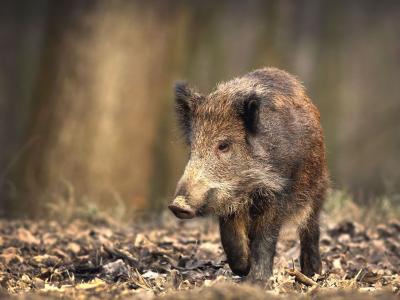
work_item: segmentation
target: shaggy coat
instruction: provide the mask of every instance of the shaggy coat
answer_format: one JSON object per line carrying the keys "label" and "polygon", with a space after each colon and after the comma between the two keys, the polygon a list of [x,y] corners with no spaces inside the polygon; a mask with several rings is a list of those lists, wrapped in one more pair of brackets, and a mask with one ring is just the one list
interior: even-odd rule
{"label": "shaggy coat", "polygon": [[306,276],[321,272],[321,261],[319,251],[319,215],[325,196],[329,181],[325,155],[324,143],[319,112],[306,94],[303,86],[294,76],[275,68],[264,68],[249,73],[243,76],[221,84],[209,95],[204,96],[190,88],[186,83],[178,83],[175,88],[176,108],[179,124],[190,147],[190,158],[183,175],[177,186],[175,199],[169,207],[178,218],[190,218],[210,212],[219,217],[221,238],[228,262],[233,272],[241,276],[248,275],[249,280],[256,281],[268,279],[272,273],[276,244],[282,226],[289,221],[297,222],[301,246],[300,260],[302,271]]}

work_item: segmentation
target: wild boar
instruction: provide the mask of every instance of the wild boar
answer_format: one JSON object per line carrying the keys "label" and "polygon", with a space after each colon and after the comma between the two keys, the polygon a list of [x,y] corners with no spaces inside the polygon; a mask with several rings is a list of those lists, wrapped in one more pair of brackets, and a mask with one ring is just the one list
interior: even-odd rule
{"label": "wild boar", "polygon": [[168,207],[178,218],[187,219],[213,212],[219,219],[221,241],[230,267],[235,275],[246,276],[251,281],[265,281],[272,275],[277,240],[282,226],[289,221],[297,221],[301,246],[300,263],[302,272],[310,276],[321,271],[321,260],[319,250],[319,216],[329,183],[323,135],[319,112],[306,94],[304,87],[294,76],[275,68],[263,68],[218,85],[216,89],[205,97],[181,81],[175,85],[176,110],[179,123],[190,149],[190,157],[183,174],[177,185],[175,199]]}

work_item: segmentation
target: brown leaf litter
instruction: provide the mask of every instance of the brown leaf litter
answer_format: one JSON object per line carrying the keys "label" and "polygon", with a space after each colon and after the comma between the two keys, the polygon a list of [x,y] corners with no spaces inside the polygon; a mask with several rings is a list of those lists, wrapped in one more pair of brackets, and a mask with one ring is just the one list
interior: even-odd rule
{"label": "brown leaf litter", "polygon": [[118,225],[105,222],[93,223],[76,220],[67,225],[53,221],[16,221],[0,220],[0,295],[36,298],[46,297],[87,298],[91,297],[152,299],[160,297],[168,299],[275,299],[286,298],[305,299],[311,297],[315,299],[398,299],[400,294],[400,221],[394,220],[371,228],[349,221],[331,225],[321,230],[321,252],[323,260],[323,273],[310,278],[300,272],[298,259],[299,247],[297,238],[293,233],[285,234],[286,238],[279,242],[273,278],[264,286],[252,286],[243,282],[241,278],[233,275],[227,264],[221,247],[216,223],[207,219],[183,222],[168,218],[155,224]]}

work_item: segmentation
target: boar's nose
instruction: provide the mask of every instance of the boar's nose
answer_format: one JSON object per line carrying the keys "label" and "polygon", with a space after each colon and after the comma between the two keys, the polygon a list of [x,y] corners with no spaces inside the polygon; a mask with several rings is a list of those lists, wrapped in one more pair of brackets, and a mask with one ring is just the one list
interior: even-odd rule
{"label": "boar's nose", "polygon": [[177,217],[181,219],[190,219],[194,217],[195,216],[195,212],[187,203],[184,197],[180,196],[179,196],[175,198],[175,199],[168,207],[174,214]]}

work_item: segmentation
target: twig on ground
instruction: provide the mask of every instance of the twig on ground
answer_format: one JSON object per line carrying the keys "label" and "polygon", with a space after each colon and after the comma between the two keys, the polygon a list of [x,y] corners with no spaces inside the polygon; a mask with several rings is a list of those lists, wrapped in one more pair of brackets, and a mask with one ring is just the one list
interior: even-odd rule
{"label": "twig on ground", "polygon": [[298,281],[308,286],[318,286],[318,284],[312,279],[308,277],[299,271],[295,269],[286,269],[286,271],[290,276],[294,276]]}
{"label": "twig on ground", "polygon": [[104,250],[114,257],[119,258],[125,261],[131,266],[135,268],[138,268],[139,266],[138,260],[131,255],[131,254],[126,251],[114,248],[110,246],[103,245]]}
{"label": "twig on ground", "polygon": [[319,285],[315,285],[313,286],[312,286],[308,289],[307,294],[309,296],[314,296],[318,291],[319,293],[320,287]]}
{"label": "twig on ground", "polygon": [[135,269],[136,275],[137,277],[140,282],[136,282],[137,285],[145,289],[152,290],[152,286],[149,283],[140,273],[137,269]]}
{"label": "twig on ground", "polygon": [[363,268],[361,268],[354,278],[354,282],[357,282],[360,278],[362,271],[363,273]]}
{"label": "twig on ground", "polygon": [[361,276],[363,272],[363,270],[365,269],[361,268],[353,279],[350,281],[349,286],[351,288],[356,288],[357,286],[357,281],[359,281],[360,280],[362,276]]}

